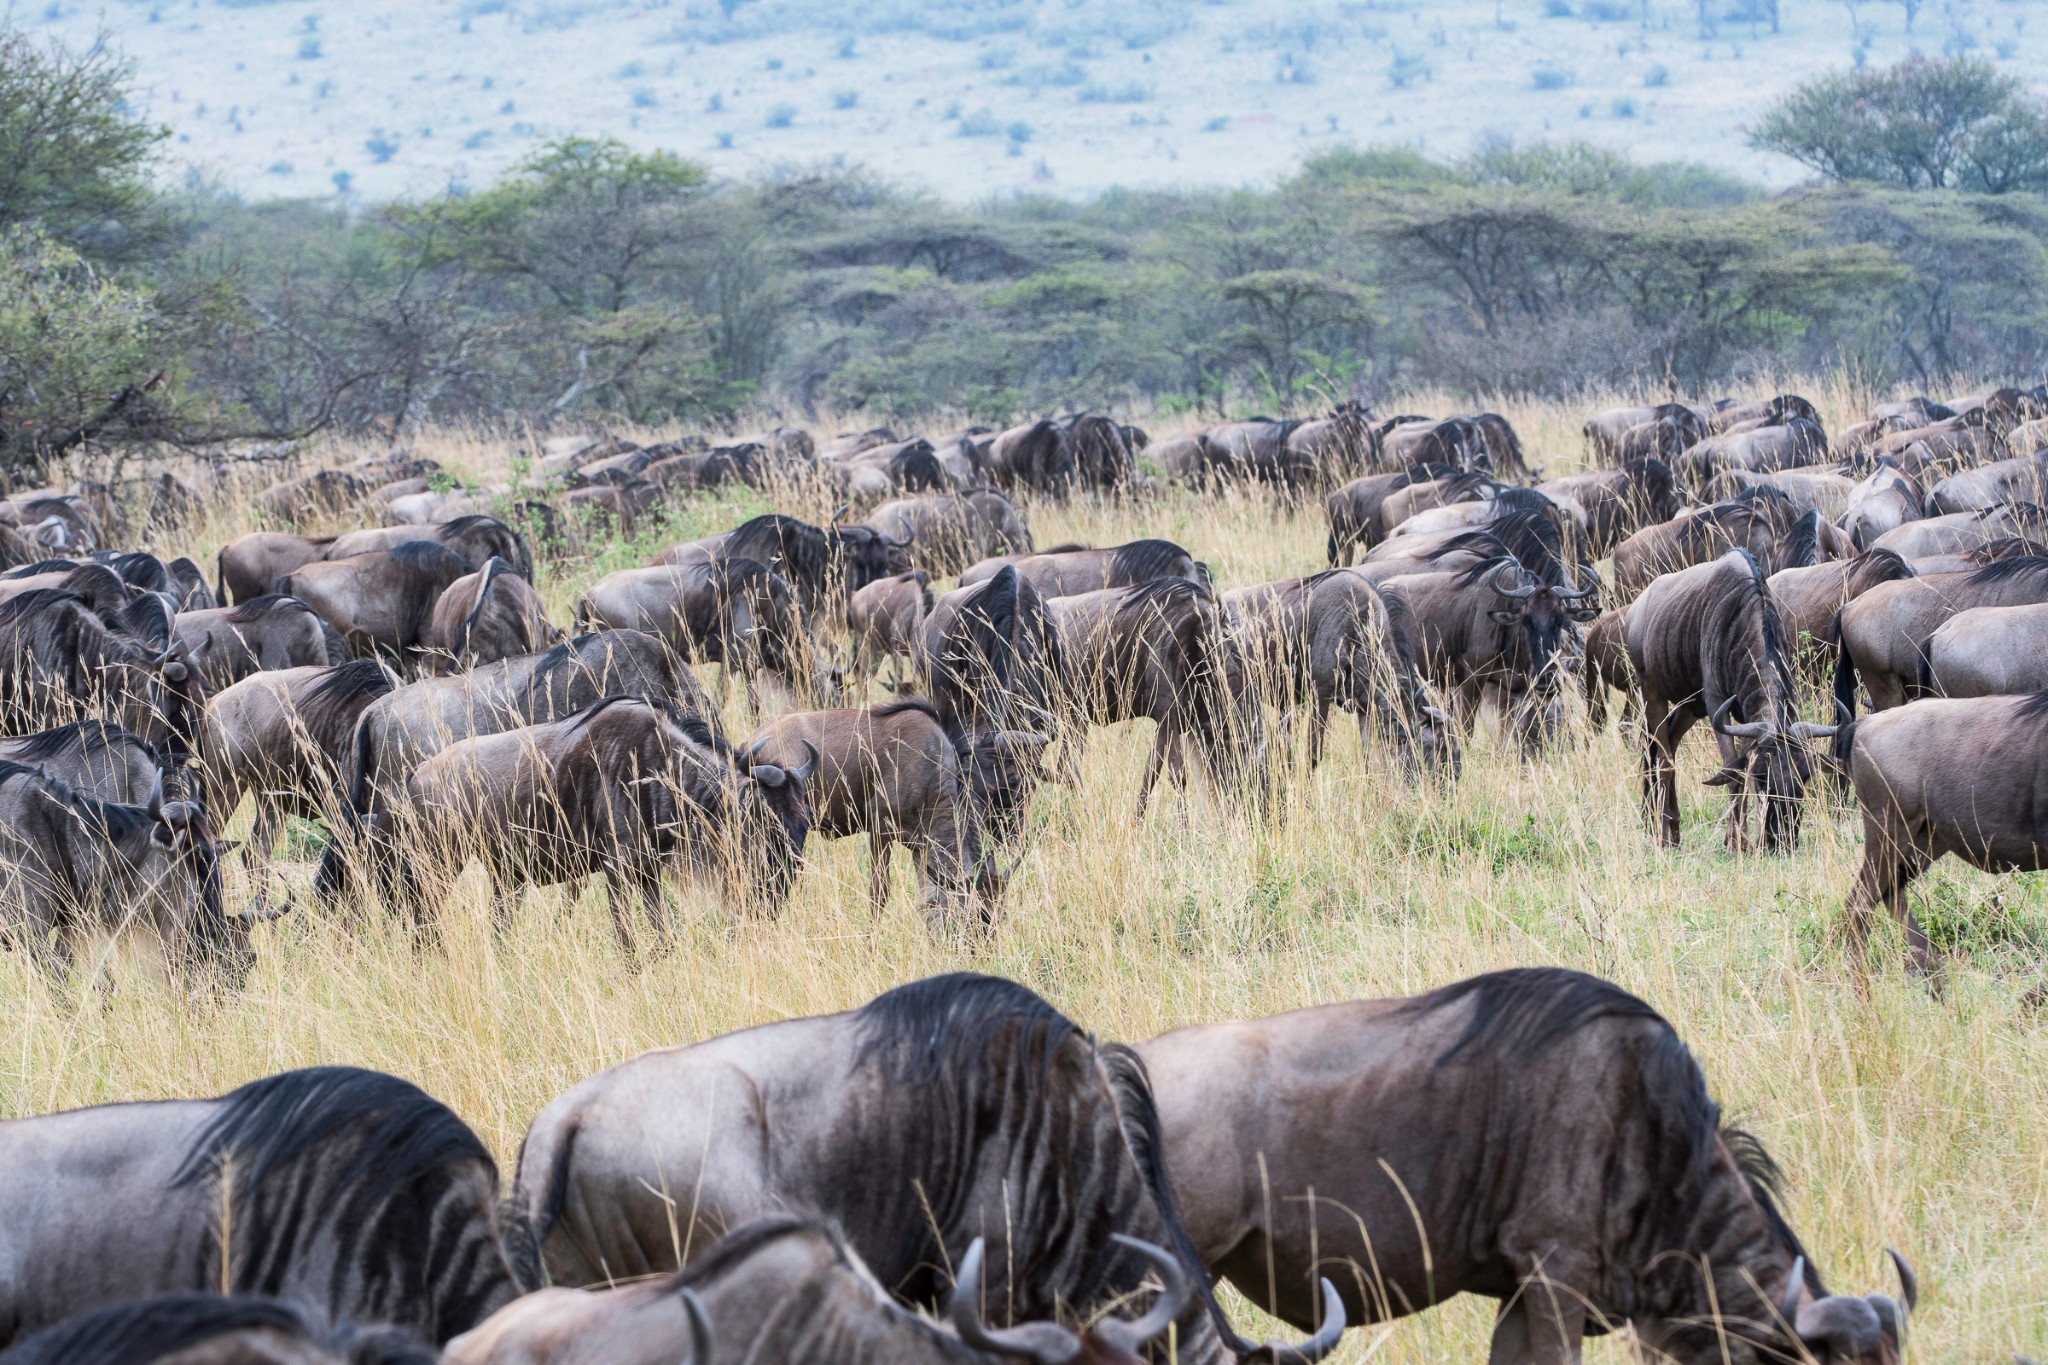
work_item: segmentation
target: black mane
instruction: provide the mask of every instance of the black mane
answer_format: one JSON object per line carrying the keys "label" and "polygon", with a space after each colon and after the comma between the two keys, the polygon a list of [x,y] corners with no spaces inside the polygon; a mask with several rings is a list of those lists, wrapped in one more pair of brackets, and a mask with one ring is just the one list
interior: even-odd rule
{"label": "black mane", "polygon": [[222,619],[227,624],[252,624],[285,604],[291,604],[291,609],[311,611],[311,607],[298,599],[285,594],[270,593],[257,596],[236,604]]}
{"label": "black mane", "polygon": [[22,738],[12,757],[18,762],[31,762],[52,758],[74,747],[82,749],[91,741],[104,748],[133,744],[160,761],[154,746],[116,723],[96,718],[87,718],[44,730]]}
{"label": "black mane", "polygon": [[1971,571],[1965,582],[1972,587],[1990,585],[2048,577],[2048,556],[2015,556],[1993,561]]}
{"label": "black mane", "polygon": [[220,1337],[244,1331],[262,1331],[327,1347],[350,1365],[433,1365],[439,1354],[403,1332],[385,1327],[360,1334],[345,1328],[333,1333],[299,1305],[270,1298],[192,1294],[167,1296],[118,1304],[76,1316],[30,1338],[0,1356],[3,1365],[143,1365],[177,1355]]}
{"label": "black mane", "polygon": [[931,977],[884,992],[855,1013],[858,1041],[855,1068],[874,1062],[896,1083],[925,1086],[947,1075],[981,1067],[985,1051],[1012,1024],[1028,1070],[1035,1061],[1041,1072],[1068,1038],[1082,1036],[1079,1028],[1055,1007],[1024,986],[1004,978],[961,972]]}
{"label": "black mane", "polygon": [[2014,710],[2014,718],[2035,722],[2048,721],[2048,690],[2028,695]]}
{"label": "black mane", "polygon": [[57,573],[68,573],[80,567],[79,561],[66,558],[52,558],[14,567],[0,574],[0,580],[14,580]]}
{"label": "black mane", "polygon": [[1670,1030],[1668,1023],[1652,1006],[1602,978],[1562,968],[1519,968],[1481,974],[1416,998],[1401,1007],[1402,1012],[1420,1015],[1471,1000],[1473,1013],[1462,1035],[1436,1059],[1436,1067],[1448,1066],[1465,1053],[1505,1050],[1524,1058],[1545,1050],[1595,1021],[1606,1018],[1645,1019]]}
{"label": "black mane", "polygon": [[1116,547],[1112,555],[1110,571],[1112,577],[1126,584],[1135,584],[1173,574],[1181,562],[1191,560],[1189,553],[1181,546],[1163,539],[1140,539]]}
{"label": "black mane", "polygon": [[378,659],[364,659],[349,662],[332,668],[309,688],[297,708],[309,731],[317,735],[324,734],[334,719],[362,700],[384,695],[393,689],[393,680]]}

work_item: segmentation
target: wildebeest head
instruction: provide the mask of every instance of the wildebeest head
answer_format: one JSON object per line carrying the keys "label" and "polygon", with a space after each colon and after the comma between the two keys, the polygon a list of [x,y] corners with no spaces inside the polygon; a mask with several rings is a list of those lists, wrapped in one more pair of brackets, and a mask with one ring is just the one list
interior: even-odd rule
{"label": "wildebeest head", "polygon": [[1539,686],[1569,658],[1574,626],[1599,614],[1585,600],[1597,592],[1597,585],[1573,587],[1548,583],[1532,575],[1512,558],[1481,565],[1468,573],[1468,581],[1480,578],[1502,602],[1488,610],[1490,620],[1518,635],[1518,644],[1511,644],[1511,650],[1518,649],[1528,667],[1530,680]]}
{"label": "wildebeest head", "polygon": [[1765,805],[1764,826],[1766,846],[1774,850],[1796,846],[1800,829],[1803,793],[1816,765],[1813,742],[1833,736],[1838,727],[1797,721],[1781,728],[1777,722],[1768,718],[1732,724],[1726,718],[1739,699],[1731,697],[1723,701],[1711,718],[1715,733],[1737,740],[1735,761],[1704,781],[1709,786],[1738,786],[1763,798]]}
{"label": "wildebeest head", "polygon": [[[818,766],[819,753],[807,740],[805,762],[792,768],[757,760],[757,756],[766,741],[731,756],[735,772],[750,783],[758,795],[758,810],[769,818],[764,823],[755,815],[756,828],[747,832],[748,839],[765,839],[771,846],[761,864],[772,898],[778,901],[785,896],[814,819],[806,785]],[[742,811],[755,810],[754,804],[742,801]]]}
{"label": "wildebeest head", "polygon": [[829,532],[833,549],[840,558],[848,591],[854,591],[878,579],[906,571],[911,567],[909,550],[914,540],[913,536],[892,537],[865,524],[842,522],[841,518],[850,511],[850,506],[843,505],[834,512]]}

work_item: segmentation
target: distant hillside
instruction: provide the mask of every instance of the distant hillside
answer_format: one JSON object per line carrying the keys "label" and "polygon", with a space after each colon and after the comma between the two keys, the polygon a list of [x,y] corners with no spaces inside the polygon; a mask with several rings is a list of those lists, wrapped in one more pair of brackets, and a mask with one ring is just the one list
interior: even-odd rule
{"label": "distant hillside", "polygon": [[1746,147],[1744,122],[1792,83],[1856,56],[1881,64],[1917,50],[1972,50],[2048,85],[2048,5],[2035,0],[1922,0],[1910,35],[1903,5],[1865,0],[1210,0],[72,0],[16,8],[17,19],[71,43],[89,43],[102,24],[136,64],[150,113],[176,129],[175,154],[251,197],[350,192],[373,200],[488,181],[540,141],[573,133],[614,135],[637,145],[669,147],[726,175],[843,159],[957,200],[1032,191],[1076,195],[1120,185],[1267,184],[1315,148],[1337,142],[1405,144],[1438,154],[1461,153],[1483,138],[1570,135],[1651,159],[1689,159],[1780,185],[1799,178],[1797,167]]}

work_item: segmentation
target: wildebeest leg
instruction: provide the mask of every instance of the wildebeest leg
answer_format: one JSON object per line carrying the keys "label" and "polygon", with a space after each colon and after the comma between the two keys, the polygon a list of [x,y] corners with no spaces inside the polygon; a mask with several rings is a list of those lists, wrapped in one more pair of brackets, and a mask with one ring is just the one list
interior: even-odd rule
{"label": "wildebeest leg", "polygon": [[1177,754],[1176,736],[1171,717],[1159,724],[1151,751],[1148,755],[1138,794],[1135,815],[1141,820],[1145,811],[1148,798],[1159,777],[1162,765],[1171,753]]}
{"label": "wildebeest leg", "polygon": [[1680,841],[1680,822],[1675,767],[1675,753],[1678,742],[1689,725],[1680,712],[1672,710],[1652,720],[1646,709],[1644,774],[1646,807],[1661,847],[1677,847]]}
{"label": "wildebeest leg", "polygon": [[1925,852],[1865,818],[1865,856],[1847,903],[1849,949],[1859,969],[1868,962],[1869,942],[1876,907],[1882,902],[1904,933],[1910,962],[1917,971],[1930,972],[1939,968],[1939,958],[1907,904],[1907,887],[1932,861]]}
{"label": "wildebeest leg", "polygon": [[1329,696],[1319,695],[1315,698],[1309,723],[1307,763],[1311,773],[1320,765],[1327,734],[1330,714],[1333,702]]}
{"label": "wildebeest leg", "polygon": [[890,860],[893,848],[893,840],[891,834],[875,829],[870,836],[870,899],[872,913],[879,917],[887,903],[890,886]]}
{"label": "wildebeest leg", "polygon": [[1585,1311],[1575,1291],[1541,1281],[1524,1285],[1520,1298],[1499,1315],[1491,1340],[1488,1365],[1577,1365],[1581,1359]]}
{"label": "wildebeest leg", "polygon": [[1748,816],[1750,779],[1747,771],[1738,769],[1738,757],[1734,740],[1718,732],[1714,735],[1722,764],[1722,771],[1733,775],[1726,783],[1729,795],[1729,805],[1724,822],[1724,846],[1731,855],[1751,851],[1752,845],[1748,837]]}

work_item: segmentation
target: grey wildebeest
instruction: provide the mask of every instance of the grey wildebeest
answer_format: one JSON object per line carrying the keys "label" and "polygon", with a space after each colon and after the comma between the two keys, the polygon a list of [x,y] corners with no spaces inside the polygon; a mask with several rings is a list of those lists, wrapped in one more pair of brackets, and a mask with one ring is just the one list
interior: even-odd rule
{"label": "grey wildebeest", "polygon": [[20,764],[62,781],[81,794],[105,801],[127,804],[145,803],[163,771],[163,759],[155,747],[117,725],[100,719],[84,719],[21,737],[0,738],[0,759]]}
{"label": "grey wildebeest", "polygon": [[686,870],[713,883],[730,902],[778,905],[787,897],[812,819],[803,784],[817,765],[815,754],[789,769],[734,752],[701,716],[678,716],[634,697],[610,697],[571,717],[462,740],[425,759],[407,778],[403,797],[369,819],[367,860],[391,904],[423,929],[429,925],[454,878],[472,855],[481,859],[492,881],[497,915],[508,918],[516,888],[603,878],[616,938],[632,952],[631,907],[639,902],[659,936],[669,936],[661,886],[665,872]]}
{"label": "grey wildebeest", "polygon": [[1066,437],[1072,463],[1074,481],[1082,488],[1100,491],[1129,491],[1140,486],[1142,481],[1137,464],[1136,449],[1126,428],[1099,413],[1081,412],[1055,420]]}
{"label": "grey wildebeest", "polygon": [[205,698],[204,685],[174,640],[159,652],[146,648],[128,632],[111,629],[78,594],[43,588],[0,602],[0,729],[23,733],[63,723],[98,709],[160,750],[171,764],[187,758]]}
{"label": "grey wildebeest", "polygon": [[863,524],[894,544],[909,543],[905,553],[910,565],[942,574],[957,573],[976,562],[994,555],[1033,551],[1034,542],[1020,509],[1006,496],[993,490],[979,490],[966,493],[936,493],[896,499],[876,507]]}
{"label": "grey wildebeest", "polygon": [[438,1344],[473,1326],[514,1297],[516,1285],[497,1238],[495,1166],[483,1144],[454,1113],[405,1080],[348,1067],[315,1067],[257,1079],[218,1099],[113,1104],[0,1123],[0,1182],[10,1213],[0,1231],[0,1346],[86,1310],[134,1298],[173,1293],[267,1293],[294,1301],[328,1319],[405,1327]]}
{"label": "grey wildebeest", "polygon": [[987,445],[986,471],[999,486],[1012,489],[1022,488],[1057,495],[1066,492],[1076,473],[1073,447],[1058,424],[1048,419],[1039,419],[998,433]]}
{"label": "grey wildebeest", "polygon": [[1618,463],[1623,455],[1623,442],[1628,433],[1647,424],[1670,421],[1677,430],[1681,449],[1703,438],[1708,430],[1707,420],[1700,410],[1681,403],[1666,403],[1657,405],[1614,408],[1597,413],[1584,424],[1583,433],[1595,458],[1602,463]]}
{"label": "grey wildebeest", "polygon": [[409,1332],[397,1328],[330,1326],[317,1315],[289,1301],[258,1296],[193,1293],[122,1302],[68,1319],[0,1354],[0,1365],[438,1365],[440,1355]]}
{"label": "grey wildebeest", "polygon": [[335,560],[378,551],[387,551],[399,545],[429,540],[459,556],[471,570],[481,570],[492,557],[504,559],[521,578],[531,580],[533,569],[531,552],[523,536],[502,521],[489,515],[470,514],[429,525],[409,525],[365,529],[339,536],[327,548],[324,558]]}
{"label": "grey wildebeest", "polygon": [[1065,670],[1061,680],[1065,703],[1075,719],[1065,734],[1071,745],[1069,769],[1077,771],[1088,725],[1111,725],[1138,718],[1151,718],[1157,726],[1140,784],[1135,810],[1141,816],[1163,767],[1178,788],[1187,786],[1186,750],[1191,745],[1214,783],[1258,800],[1268,792],[1267,742],[1263,714],[1241,651],[1216,600],[1204,586],[1179,578],[1158,578],[1132,588],[1115,588],[1044,600],[1046,610],[1060,637]]}
{"label": "grey wildebeest", "polygon": [[1679,493],[1670,468],[1659,458],[1637,458],[1610,469],[1594,470],[1545,481],[1535,489],[1554,501],[1576,508],[1583,518],[1588,553],[1595,558],[1605,557],[1624,539],[1646,525],[1667,521],[1679,511]]}
{"label": "grey wildebeest", "polygon": [[278,580],[277,590],[307,603],[360,657],[379,652],[407,662],[420,650],[436,602],[452,584],[471,571],[465,560],[436,541],[401,542],[388,549],[304,565]]}
{"label": "grey wildebeest", "polygon": [[75,940],[93,933],[121,933],[139,924],[163,947],[167,965],[185,974],[216,967],[237,982],[254,963],[248,947],[247,923],[268,913],[260,905],[246,915],[232,916],[223,911],[219,859],[226,846],[216,839],[213,826],[196,802],[164,800],[160,775],[142,804],[116,803],[80,794],[63,781],[12,761],[0,761],[0,941],[25,951],[54,976],[61,976],[72,959]]}
{"label": "grey wildebeest", "polygon": [[1832,522],[1845,514],[1850,497],[1860,482],[1839,469],[1814,467],[1764,472],[1735,468],[1723,470],[1708,481],[1702,493],[1703,500],[1710,502],[1725,500],[1750,487],[1769,486],[1785,494],[1797,509],[1816,510]]}
{"label": "grey wildebeest", "polygon": [[[1030,786],[983,789],[984,765],[999,763],[1026,776],[1036,773],[1048,736],[1026,731],[948,732],[932,703],[910,698],[876,707],[787,713],[764,726],[743,746],[746,755],[792,763],[808,752],[816,768],[807,788],[816,833],[831,839],[866,834],[870,848],[870,900],[876,914],[887,904],[892,846],[900,842],[912,851],[918,879],[920,905],[937,928],[970,903],[986,923],[1007,879],[996,858],[997,831],[1015,824],[1021,813],[991,806],[1028,803]],[[977,749],[988,750],[977,765]]]}
{"label": "grey wildebeest", "polygon": [[381,660],[357,660],[332,667],[310,666],[268,671],[252,675],[214,695],[207,704],[198,744],[198,761],[208,801],[223,821],[233,814],[245,794],[253,799],[252,851],[267,858],[286,816],[320,819],[334,829],[344,821],[356,725],[363,711],[399,683]]}
{"label": "grey wildebeest", "polygon": [[1776,602],[1799,669],[1815,686],[1825,687],[1835,669],[1839,652],[1834,623],[1843,607],[1881,583],[1914,578],[1914,567],[1889,550],[1869,550],[1851,559],[1829,560],[1805,566],[1782,569],[1768,577],[1768,587]]}
{"label": "grey wildebeest", "polygon": [[1332,705],[1356,716],[1362,749],[1377,735],[1390,741],[1407,771],[1457,771],[1459,753],[1455,722],[1432,702],[1416,668],[1416,627],[1405,600],[1381,594],[1363,575],[1344,569],[1231,590],[1222,596],[1255,688],[1282,713],[1282,746],[1295,709],[1309,706],[1308,762],[1311,770],[1319,763]]}
{"label": "grey wildebeest", "polygon": [[291,524],[317,517],[336,515],[360,502],[370,492],[370,485],[351,473],[336,469],[328,469],[274,483],[256,494],[252,504],[259,513],[270,520]]}
{"label": "grey wildebeest", "polygon": [[1059,630],[1051,619],[1045,600],[1008,565],[987,582],[954,590],[938,598],[926,615],[917,640],[916,668],[945,725],[951,732],[1014,729],[1050,734],[1056,741],[1065,734],[1066,716],[1062,690],[1067,666]]}
{"label": "grey wildebeest", "polygon": [[1110,1238],[1150,1258],[1163,1287],[1151,1306],[1135,1319],[1105,1315],[1083,1329],[1044,1320],[991,1328],[982,1318],[1003,1287],[981,1285],[986,1243],[971,1243],[943,1309],[950,1328],[894,1302],[843,1237],[823,1223],[785,1216],[757,1219],[731,1232],[700,1257],[672,1275],[606,1290],[550,1288],[516,1301],[448,1347],[446,1365],[741,1365],[751,1362],[829,1362],[833,1365],[1004,1365],[1021,1359],[1039,1365],[1140,1365],[1145,1344],[1169,1327],[1193,1292],[1189,1272],[1165,1249],[1114,1233]]}
{"label": "grey wildebeest", "polygon": [[1019,576],[1045,597],[1067,596],[1107,588],[1134,587],[1158,578],[1181,578],[1206,586],[1209,582],[1208,570],[1179,545],[1162,539],[1144,539],[1098,549],[1077,545],[1060,546],[1043,552],[1001,556],[984,560],[961,573],[957,584],[963,588],[988,580],[1007,565],[1014,565]]}
{"label": "grey wildebeest", "polygon": [[910,537],[892,538],[862,524],[843,525],[836,520],[822,528],[785,514],[771,513],[750,519],[731,531],[673,546],[655,559],[654,566],[677,566],[702,560],[751,559],[779,572],[796,589],[808,615],[817,616],[854,591],[905,567],[903,553],[911,543]]}
{"label": "grey wildebeest", "polygon": [[893,689],[900,692],[905,688],[906,662],[913,653],[922,622],[934,603],[927,570],[915,570],[871,582],[853,593],[847,605],[850,637],[850,665],[858,687],[863,687],[882,657],[891,661]]}
{"label": "grey wildebeest", "polygon": [[2029,504],[2004,504],[1994,507],[1932,516],[1908,522],[1882,534],[1870,543],[1873,547],[1890,549],[1909,559],[1961,552],[2003,538],[2016,537],[2048,541],[2048,508]]}
{"label": "grey wildebeest", "polygon": [[277,581],[297,569],[323,559],[336,537],[309,538],[278,532],[255,532],[243,535],[221,548],[216,557],[215,594],[219,604],[240,603],[276,591]]}
{"label": "grey wildebeest", "polygon": [[1494,468],[1491,444],[1481,426],[1470,417],[1453,416],[1440,419],[1400,417],[1378,428],[1383,460],[1391,464],[1409,466],[1420,463],[1443,464],[1465,471],[1492,472]]}
{"label": "grey wildebeest", "polygon": [[2048,693],[1918,701],[1846,724],[1837,740],[1863,815],[1864,858],[1847,902],[1848,930],[1860,961],[1876,909],[1882,904],[1901,926],[1911,964],[1924,971],[1938,967],[1938,955],[1907,906],[1909,884],[1944,854],[1989,872],[2040,871],[2048,841],[2042,802],[2044,735],[2048,735]]}
{"label": "grey wildebeest", "polygon": [[549,620],[539,595],[508,561],[493,555],[480,570],[456,580],[437,598],[421,640],[428,674],[457,671],[551,648],[563,635]]}
{"label": "grey wildebeest", "polygon": [[209,691],[217,691],[260,671],[338,664],[348,657],[348,645],[314,609],[297,598],[268,594],[240,601],[236,606],[180,612],[172,620],[171,631]]}
{"label": "grey wildebeest", "polygon": [[1345,1002],[1247,1021],[1181,1028],[1137,1046],[1153,1078],[1169,1170],[1196,1254],[1250,1299],[1299,1328],[1314,1322],[1317,1278],[1334,1278],[1349,1322],[1390,1321],[1468,1292],[1500,1300],[1489,1359],[1496,1365],[1575,1365],[1586,1333],[1632,1327],[1643,1350],[1684,1365],[1813,1358],[1835,1365],[1895,1365],[1917,1285],[1901,1258],[1904,1306],[1885,1297],[1831,1296],[1779,1209],[1779,1173],[1760,1143],[1724,1124],[1691,1052],[1652,1007],[1607,982],[1575,972],[1541,967],[1489,973],[1417,997]]}
{"label": "grey wildebeest", "polygon": [[1957,698],[2034,693],[2048,689],[2048,602],[2023,605],[1966,609],[1948,618],[1933,633],[1926,646],[1926,689],[1936,695]]}
{"label": "grey wildebeest", "polygon": [[1859,548],[1870,548],[1880,536],[1909,521],[1921,520],[1926,514],[1925,494],[1917,481],[1900,469],[1896,461],[1887,457],[1879,459],[1869,473],[1851,491],[1839,524]]}
{"label": "grey wildebeest", "polygon": [[1941,480],[1927,494],[1929,511],[1938,515],[2014,503],[2048,505],[2048,448],[1960,471]]}
{"label": "grey wildebeest", "polygon": [[[1731,853],[1748,850],[1747,807],[1751,795],[1763,802],[1763,845],[1773,852],[1797,846],[1803,792],[1813,770],[1812,740],[1834,734],[1834,727],[1798,721],[1789,639],[1760,565],[1744,550],[1732,550],[1717,559],[1660,577],[1627,608],[1624,626],[1630,665],[1643,704],[1645,808],[1661,845],[1675,848],[1681,839],[1675,760],[1684,736],[1699,719],[1710,719],[1723,766],[1707,783],[1731,789],[1724,840]],[[1726,721],[1732,710],[1740,723]]]}
{"label": "grey wildebeest", "polygon": [[1368,475],[1351,481],[1328,496],[1325,509],[1330,528],[1326,549],[1331,567],[1348,565],[1353,547],[1362,546],[1369,549],[1386,539],[1394,523],[1387,519],[1384,508],[1389,495],[1415,484],[1429,483],[1456,472],[1448,465],[1420,465],[1393,472]]}
{"label": "grey wildebeest", "polygon": [[1952,572],[1920,573],[1908,580],[1878,585],[1849,603],[1837,616],[1836,634],[1840,649],[1834,680],[1834,697],[1841,713],[1854,716],[1858,681],[1867,689],[1873,710],[1894,708],[1922,693],[1927,683],[1927,647],[1938,627],[1955,614],[1972,608],[2021,606],[2048,601],[2048,557],[2022,555]]}
{"label": "grey wildebeest", "polygon": [[1781,491],[1767,487],[1750,488],[1722,503],[1686,509],[1667,521],[1643,527],[1616,546],[1612,552],[1614,592],[1617,602],[1628,603],[1660,575],[1713,560],[1732,548],[1743,548],[1771,571],[1781,567],[1779,547],[1799,523],[1801,513]]}
{"label": "grey wildebeest", "polygon": [[[521,1150],[515,1200],[552,1282],[579,1287],[661,1272],[707,1252],[721,1232],[766,1214],[791,1213],[836,1223],[878,1282],[904,1303],[937,1307],[946,1297],[945,1266],[961,1265],[978,1238],[1013,1320],[1047,1319],[1137,1291],[1153,1261],[1108,1237],[1116,1231],[1172,1249],[1198,1278],[1161,1160],[1153,1102],[1142,1066],[1126,1048],[1101,1046],[1048,1003],[1009,980],[957,973],[897,987],[851,1013],[790,1020],[635,1057],[571,1087],[533,1120]],[[1199,1278],[1197,1295],[1175,1318],[1182,1365],[1214,1365],[1246,1350]],[[1321,1331],[1297,1353],[1311,1361],[1333,1349],[1345,1319],[1335,1304]]]}
{"label": "grey wildebeest", "polygon": [[1738,470],[1765,473],[1812,465],[1828,457],[1826,435],[1820,424],[1797,417],[1784,422],[1711,435],[1685,449],[1673,471],[1689,488],[1704,488],[1725,471]]}

